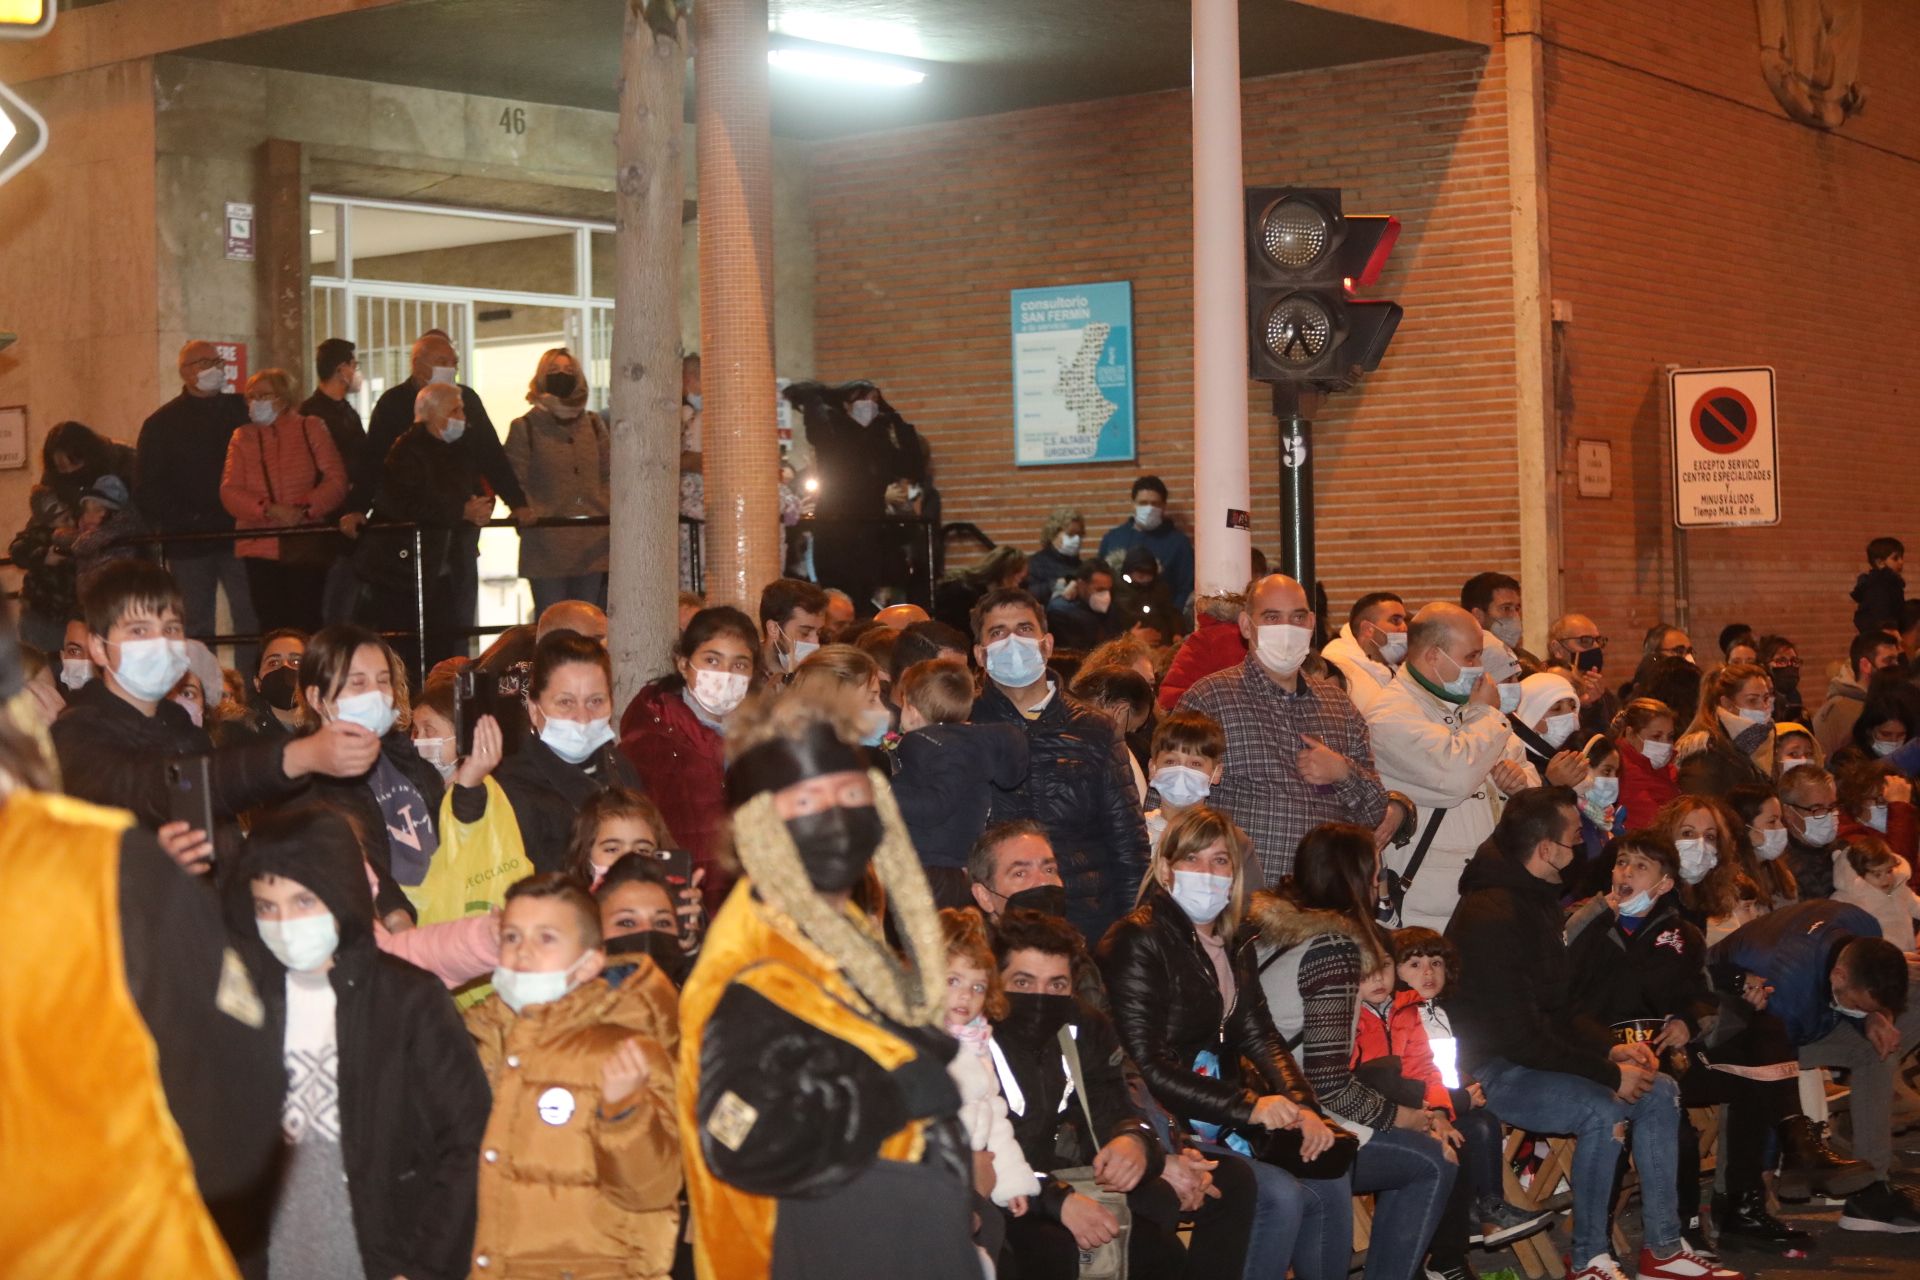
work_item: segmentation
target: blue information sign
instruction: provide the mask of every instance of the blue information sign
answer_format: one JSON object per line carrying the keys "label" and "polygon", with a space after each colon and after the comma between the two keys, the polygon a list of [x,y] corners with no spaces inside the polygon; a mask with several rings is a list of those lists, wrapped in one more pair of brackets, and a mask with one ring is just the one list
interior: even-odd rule
{"label": "blue information sign", "polygon": [[1131,332],[1131,285],[1125,281],[1011,291],[1015,460],[1016,466],[1131,460],[1135,455],[1134,389]]}

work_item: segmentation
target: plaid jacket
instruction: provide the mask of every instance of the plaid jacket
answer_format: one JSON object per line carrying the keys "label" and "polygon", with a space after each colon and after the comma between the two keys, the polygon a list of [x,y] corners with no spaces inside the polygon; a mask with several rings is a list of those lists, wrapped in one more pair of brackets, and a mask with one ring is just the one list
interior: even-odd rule
{"label": "plaid jacket", "polygon": [[[1221,723],[1228,741],[1223,773],[1209,800],[1249,833],[1262,866],[1264,885],[1273,886],[1292,869],[1299,841],[1316,826],[1334,820],[1375,827],[1385,816],[1386,797],[1375,766],[1366,722],[1337,684],[1300,673],[1298,691],[1290,695],[1273,682],[1251,653],[1242,664],[1200,679],[1180,700],[1179,709],[1203,712]],[[1313,786],[1302,779],[1295,762],[1304,745],[1302,735],[1313,737],[1352,763],[1348,778],[1337,785]]]}

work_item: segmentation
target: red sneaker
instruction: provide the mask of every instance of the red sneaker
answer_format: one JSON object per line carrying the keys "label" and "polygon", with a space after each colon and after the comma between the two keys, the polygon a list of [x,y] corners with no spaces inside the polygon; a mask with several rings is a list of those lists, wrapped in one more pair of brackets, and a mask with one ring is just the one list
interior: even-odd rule
{"label": "red sneaker", "polygon": [[1676,1247],[1672,1255],[1663,1259],[1655,1255],[1651,1247],[1643,1246],[1638,1260],[1636,1280],[1746,1280],[1743,1274],[1703,1257],[1682,1240]]}

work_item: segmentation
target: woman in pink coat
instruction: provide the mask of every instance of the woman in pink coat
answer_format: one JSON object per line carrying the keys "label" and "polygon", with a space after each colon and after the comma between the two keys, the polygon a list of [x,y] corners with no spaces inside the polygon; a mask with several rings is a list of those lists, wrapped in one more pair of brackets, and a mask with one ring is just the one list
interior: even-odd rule
{"label": "woman in pink coat", "polygon": [[[240,530],[308,525],[327,526],[346,496],[349,476],[323,420],[299,413],[292,378],[280,368],[255,373],[245,387],[251,422],[236,429],[229,441],[221,487],[221,500]],[[310,633],[322,625],[322,601],[327,573],[339,549],[333,535],[240,539],[233,549],[244,561],[258,621],[263,631],[292,627]]]}

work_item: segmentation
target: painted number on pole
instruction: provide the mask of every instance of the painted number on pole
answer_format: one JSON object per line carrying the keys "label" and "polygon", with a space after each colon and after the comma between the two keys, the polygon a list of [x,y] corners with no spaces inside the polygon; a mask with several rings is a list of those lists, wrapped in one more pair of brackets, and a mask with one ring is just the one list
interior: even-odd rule
{"label": "painted number on pole", "polygon": [[1674,468],[1675,525],[1683,528],[1773,525],[1781,522],[1774,370],[1769,367],[1674,370],[1670,374],[1670,410]]}
{"label": "painted number on pole", "polygon": [[526,110],[522,107],[509,107],[503,109],[498,122],[502,131],[510,135],[518,136],[526,134]]}
{"label": "painted number on pole", "polygon": [[1304,466],[1308,459],[1309,446],[1305,437],[1297,434],[1290,434],[1283,437],[1283,465],[1289,469]]}

